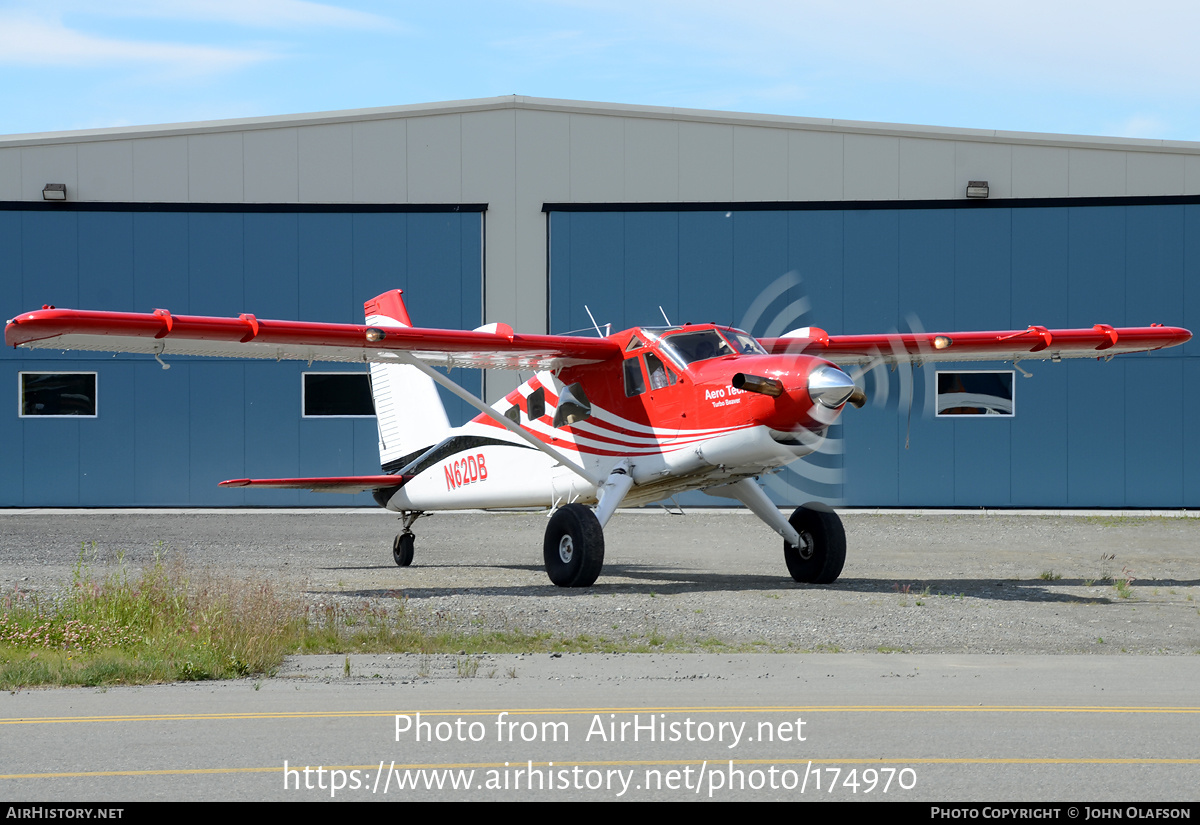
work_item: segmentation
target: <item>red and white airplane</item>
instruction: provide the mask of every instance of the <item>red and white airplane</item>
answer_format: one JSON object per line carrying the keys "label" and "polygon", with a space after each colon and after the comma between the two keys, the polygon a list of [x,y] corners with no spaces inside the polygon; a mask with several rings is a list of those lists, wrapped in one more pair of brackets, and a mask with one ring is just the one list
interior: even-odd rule
{"label": "red and white airplane", "polygon": [[[414,558],[413,524],[420,516],[436,510],[540,507],[553,510],[544,538],[544,562],[552,583],[565,587],[590,587],[600,574],[604,556],[603,528],[620,505],[644,505],[690,489],[739,500],[784,538],[785,563],[796,582],[831,583],[840,575],[845,557],[845,535],[837,514],[819,502],[803,505],[786,519],[754,480],[817,450],[826,430],[848,404],[861,407],[866,395],[840,366],[871,368],[878,364],[1106,357],[1179,345],[1192,337],[1186,329],[1164,326],[1051,330],[1038,326],[1014,331],[831,336],[815,326],[791,331],[781,338],[757,340],[741,330],[709,324],[636,328],[602,337],[516,334],[507,324],[493,324],[468,332],[413,327],[398,289],[367,301],[365,325],[263,320],[249,314],[228,318],[69,310],[48,307],[19,315],[6,326],[6,344],[23,347],[184,355],[370,363],[383,474],[353,477],[230,480],[222,486],[292,488],[334,492],[372,491],[379,504],[401,514],[404,526],[392,545],[395,563],[407,567]],[[534,370],[535,376],[490,406],[436,371],[434,366]],[[435,382],[472,405],[480,414],[459,429],[449,425]]]}

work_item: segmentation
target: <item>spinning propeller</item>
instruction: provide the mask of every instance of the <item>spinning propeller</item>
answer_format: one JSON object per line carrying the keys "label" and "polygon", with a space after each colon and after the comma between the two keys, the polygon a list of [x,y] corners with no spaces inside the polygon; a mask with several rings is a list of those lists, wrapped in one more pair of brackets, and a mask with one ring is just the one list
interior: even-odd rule
{"label": "spinning propeller", "polygon": [[[810,377],[810,393],[815,401],[826,392],[831,405],[815,404],[814,415],[827,426],[816,428],[799,426],[791,431],[797,442],[813,447],[814,453],[774,475],[759,479],[779,500],[789,502],[808,495],[835,504],[842,500],[844,480],[842,426],[836,412],[837,401],[845,398],[846,404],[907,413],[905,445],[907,449],[914,405],[923,417],[932,417],[936,408],[935,375],[932,365],[937,359],[937,350],[924,344],[915,366],[896,331],[886,347],[873,349],[852,365],[846,365],[840,370],[820,366]],[[793,270],[774,280],[754,298],[738,326],[758,338],[793,338],[795,343],[786,352],[797,354],[820,354],[809,350],[813,340],[826,334],[810,324],[812,301],[802,290],[803,277]],[[907,331],[922,339],[924,327],[913,313],[906,318]],[[847,376],[856,388],[848,398],[842,395]],[[918,368],[922,373],[919,383],[915,373]]]}
{"label": "spinning propeller", "polygon": [[[826,425],[816,430],[801,426],[792,429],[791,434],[796,441],[812,449],[812,453],[803,460],[792,463],[777,473],[763,476],[758,480],[778,502],[791,502],[808,498],[835,505],[843,499],[844,472],[842,458],[841,426],[834,411],[817,402],[812,413]],[[781,275],[763,289],[750,304],[737,326],[758,338],[783,337],[788,331],[807,326],[812,308],[811,299],[802,290],[802,277],[794,270]],[[798,338],[796,352],[801,352],[804,346]]]}

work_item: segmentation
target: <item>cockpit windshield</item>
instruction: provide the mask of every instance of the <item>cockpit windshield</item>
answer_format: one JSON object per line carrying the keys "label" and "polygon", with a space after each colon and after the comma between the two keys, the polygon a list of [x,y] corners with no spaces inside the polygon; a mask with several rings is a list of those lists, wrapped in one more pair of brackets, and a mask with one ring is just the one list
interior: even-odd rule
{"label": "cockpit windshield", "polygon": [[753,337],[739,330],[731,329],[726,329],[721,331],[740,354],[766,355],[766,351]]}
{"label": "cockpit windshield", "polygon": [[659,339],[660,346],[683,367],[692,363],[722,356],[738,354],[765,354],[765,350],[750,336],[739,331],[707,329],[703,330],[671,332]]}
{"label": "cockpit windshield", "polygon": [[692,332],[680,332],[664,338],[660,344],[667,349],[684,365],[734,353],[729,344],[714,330],[701,330]]}

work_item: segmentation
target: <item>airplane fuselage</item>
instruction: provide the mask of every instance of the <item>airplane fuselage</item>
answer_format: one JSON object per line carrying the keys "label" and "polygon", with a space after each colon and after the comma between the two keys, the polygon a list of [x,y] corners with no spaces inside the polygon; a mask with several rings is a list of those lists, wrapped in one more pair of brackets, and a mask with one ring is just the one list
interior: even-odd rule
{"label": "airplane fuselage", "polygon": [[[829,362],[807,355],[768,355],[746,334],[705,324],[678,328],[629,330],[613,336],[625,353],[624,361],[570,367],[557,374],[541,371],[491,407],[588,471],[595,478],[605,478],[620,461],[627,460],[634,485],[623,500],[629,507],[660,500],[687,489],[721,484],[775,470],[819,448],[825,429],[841,410],[814,402],[809,393],[810,374],[818,368],[836,370]],[[596,503],[600,487],[515,436],[494,419],[481,414],[400,471],[408,480],[382,498],[389,510],[406,511],[535,507],[552,508],[567,502]],[[774,394],[734,386],[736,376],[755,376],[769,382]]]}

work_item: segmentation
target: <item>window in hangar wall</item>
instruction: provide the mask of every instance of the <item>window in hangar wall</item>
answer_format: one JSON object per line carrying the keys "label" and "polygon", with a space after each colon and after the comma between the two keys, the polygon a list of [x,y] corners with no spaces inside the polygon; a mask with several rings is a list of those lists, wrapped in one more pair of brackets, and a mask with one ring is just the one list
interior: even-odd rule
{"label": "window in hangar wall", "polygon": [[369,372],[313,372],[303,372],[301,389],[302,399],[302,416],[307,417],[374,417],[375,413]]}
{"label": "window in hangar wall", "polygon": [[19,372],[19,395],[18,414],[22,417],[95,417],[97,413],[97,396],[96,373],[38,372]]}
{"label": "window in hangar wall", "polygon": [[[837,335],[905,330],[1021,329],[1033,323],[1053,327],[1162,324],[1200,326],[1200,290],[1184,291],[1184,280],[1200,280],[1200,206],[1180,198],[1038,202],[720,205],[681,208],[677,205],[549,205],[549,328],[554,331],[591,328],[585,304],[600,324],[612,323],[614,330],[661,322],[660,305],[672,321],[733,324],[765,338],[811,324]],[[1184,430],[1184,412],[1200,403],[1200,346],[1195,341],[1169,351],[1098,361],[1022,362],[1031,379],[1019,378],[1022,406],[1017,416],[937,416],[936,365],[854,373],[872,401],[861,410],[846,409],[818,453],[760,481],[781,506],[815,499],[848,506],[1200,507],[1200,440]],[[984,362],[969,368],[1006,371],[1012,364]],[[711,497],[691,493],[684,503],[713,505]],[[1136,397],[1154,397],[1153,405],[1130,405]]]}
{"label": "window in hangar wall", "polygon": [[[67,204],[51,211],[36,204],[0,204],[0,307],[5,317],[42,305],[145,312],[164,307],[174,313],[231,316],[248,311],[260,317],[362,324],[364,301],[388,289],[401,288],[413,322],[423,326],[472,329],[482,323],[482,207],[315,207],[231,206],[179,207]],[[0,478],[0,506],[262,505],[331,504],[330,497],[299,491],[220,490],[216,483],[227,478],[367,474],[380,470],[375,418],[303,417],[301,385],[303,372],[367,372],[351,365],[171,357],[166,372],[149,356],[6,349],[1,357],[11,376],[0,392],[14,392],[0,421],[0,464],[22,469]],[[27,419],[16,414],[21,373],[94,373],[106,391],[95,418]],[[474,411],[447,393],[443,399],[452,424],[470,419]],[[455,369],[451,375],[470,390],[480,392],[480,372]],[[366,495],[338,498],[332,503],[374,504]]]}
{"label": "window in hangar wall", "polygon": [[1016,414],[1014,370],[936,370],[936,416],[1004,416],[1011,417]]}

